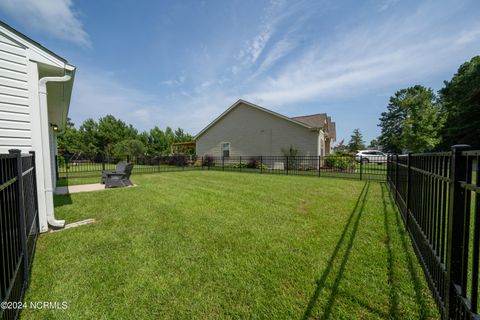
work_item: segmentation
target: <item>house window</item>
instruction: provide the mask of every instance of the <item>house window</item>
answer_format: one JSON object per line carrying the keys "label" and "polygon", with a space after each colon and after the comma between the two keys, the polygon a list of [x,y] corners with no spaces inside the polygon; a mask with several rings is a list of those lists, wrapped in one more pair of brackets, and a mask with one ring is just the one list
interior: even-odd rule
{"label": "house window", "polygon": [[230,143],[223,143],[222,146],[222,151],[223,157],[229,157],[230,155]]}

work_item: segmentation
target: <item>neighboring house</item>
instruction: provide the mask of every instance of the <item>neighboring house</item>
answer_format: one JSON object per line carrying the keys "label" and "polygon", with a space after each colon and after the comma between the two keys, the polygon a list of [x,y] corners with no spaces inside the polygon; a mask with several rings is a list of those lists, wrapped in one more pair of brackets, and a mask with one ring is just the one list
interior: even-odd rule
{"label": "neighboring house", "polygon": [[325,113],[291,118],[285,116],[243,100],[239,100],[195,136],[196,146],[196,153],[199,157],[204,155],[233,157],[238,156],[284,156],[282,149],[288,149],[292,146],[297,149],[299,156],[324,156],[331,153],[335,142],[335,124]]}
{"label": "neighboring house", "polygon": [[24,153],[34,150],[36,158],[36,175],[38,198],[40,231],[44,232],[48,230],[48,225],[61,228],[65,222],[54,219],[53,192],[56,185],[56,165],[57,143],[56,134],[64,129],[69,107],[75,71],[75,67],[71,65],[64,59],[4,23],[0,22],[0,153],[7,153],[11,149],[19,149]]}

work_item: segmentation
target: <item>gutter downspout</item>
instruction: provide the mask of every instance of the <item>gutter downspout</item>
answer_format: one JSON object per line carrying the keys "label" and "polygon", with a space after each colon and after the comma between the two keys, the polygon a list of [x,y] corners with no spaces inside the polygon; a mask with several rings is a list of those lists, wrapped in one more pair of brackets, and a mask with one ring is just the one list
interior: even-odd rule
{"label": "gutter downspout", "polygon": [[71,80],[71,75],[65,75],[61,77],[44,77],[40,79],[38,83],[39,101],[40,116],[41,136],[41,143],[44,172],[44,182],[43,180],[44,187],[47,215],[47,221],[49,225],[55,228],[63,228],[65,224],[65,220],[55,220],[53,198],[53,190],[51,161],[50,156],[51,156],[50,145],[50,126],[48,118],[47,87],[47,82],[66,82]]}

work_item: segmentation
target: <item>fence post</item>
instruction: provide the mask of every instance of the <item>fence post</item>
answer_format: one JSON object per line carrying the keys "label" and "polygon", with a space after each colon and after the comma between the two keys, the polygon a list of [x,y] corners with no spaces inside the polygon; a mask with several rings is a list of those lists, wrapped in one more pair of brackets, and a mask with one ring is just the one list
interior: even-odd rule
{"label": "fence post", "polygon": [[[453,317],[455,310],[455,301],[454,296],[458,286],[463,286],[462,279],[464,244],[465,222],[464,220],[466,211],[465,194],[465,189],[461,187],[461,182],[466,180],[467,159],[460,152],[471,149],[469,145],[454,145],[452,148],[452,156],[450,166],[449,196],[448,221],[447,246],[446,275],[447,280],[446,305],[446,311],[445,318]],[[458,290],[459,294],[462,291]]]}
{"label": "fence post", "polygon": [[263,156],[260,156],[260,166],[261,172],[260,172],[262,175],[263,171]]}
{"label": "fence post", "polygon": [[23,182],[23,176],[22,161],[21,150],[13,149],[8,151],[11,155],[15,155],[16,159],[17,190],[17,202],[19,225],[20,244],[21,252],[23,260],[23,284],[28,283],[29,269],[29,263],[28,258],[26,240],[27,242],[26,232],[25,209],[25,204]]}
{"label": "fence post", "polygon": [[409,152],[407,158],[407,180],[405,200],[405,204],[407,208],[407,218],[408,216],[408,210],[410,210],[410,192],[412,188],[410,188],[410,183],[412,179],[412,154],[413,153]]}
{"label": "fence post", "polygon": [[[33,167],[32,175],[33,179],[32,180],[33,188],[33,192],[34,206],[35,210],[38,210],[38,200],[37,191],[36,172],[36,158],[35,151],[29,151],[30,156],[31,154],[32,160],[32,169]],[[37,226],[39,229],[39,225],[38,216],[36,220]]]}
{"label": "fence post", "polygon": [[105,168],[105,158],[106,157],[102,156],[102,171],[103,171],[107,170]]}
{"label": "fence post", "polygon": [[361,154],[360,156],[360,180],[362,180],[363,162],[363,158]]}
{"label": "fence post", "polygon": [[70,157],[64,156],[65,164],[65,172],[67,183],[68,185],[68,175],[69,165]]}
{"label": "fence post", "polygon": [[239,159],[239,163],[240,173],[242,170],[242,158],[240,155]]}
{"label": "fence post", "polygon": [[409,225],[409,219],[410,201],[411,185],[410,187],[411,181],[411,157],[412,153],[409,152],[407,158],[407,166],[406,187],[406,192],[405,201],[406,205],[405,222],[405,226],[408,231]]}
{"label": "fence post", "polygon": [[286,156],[286,173],[288,176],[289,172],[289,158],[290,157]]}
{"label": "fence post", "polygon": [[395,187],[394,186],[395,194],[395,200],[397,203],[398,199],[398,194],[397,190],[398,186],[398,160],[399,158],[397,153],[395,156],[396,163],[395,164],[395,181],[394,179]]}
{"label": "fence post", "polygon": [[226,157],[222,156],[222,171],[224,171],[224,158]]}
{"label": "fence post", "polygon": [[318,159],[318,177],[320,177],[320,173],[321,161],[321,157],[319,154]]}

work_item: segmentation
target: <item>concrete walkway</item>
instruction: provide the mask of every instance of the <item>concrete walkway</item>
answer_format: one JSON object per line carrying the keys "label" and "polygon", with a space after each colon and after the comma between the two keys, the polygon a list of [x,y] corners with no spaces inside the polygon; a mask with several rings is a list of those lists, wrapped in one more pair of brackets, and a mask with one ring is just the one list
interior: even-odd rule
{"label": "concrete walkway", "polygon": [[98,183],[95,184],[75,185],[71,186],[57,187],[55,191],[56,196],[57,195],[63,195],[72,193],[87,192],[96,191],[105,189],[105,185]]}

